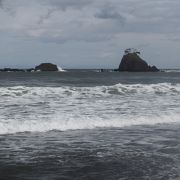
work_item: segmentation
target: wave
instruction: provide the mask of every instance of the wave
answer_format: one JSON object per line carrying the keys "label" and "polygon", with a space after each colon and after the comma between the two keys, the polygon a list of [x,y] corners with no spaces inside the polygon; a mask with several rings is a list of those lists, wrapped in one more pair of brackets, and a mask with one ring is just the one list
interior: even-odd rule
{"label": "wave", "polygon": [[161,83],[159,84],[118,84],[110,86],[82,87],[74,87],[70,86],[58,87],[28,87],[24,86],[4,87],[0,87],[0,134],[5,134],[30,131],[28,132],[44,132],[54,130],[65,131],[65,130],[88,129],[114,127],[120,128],[122,127],[136,125],[152,125],[160,123],[169,123],[180,122],[180,84]]}
{"label": "wave", "polygon": [[24,132],[45,132],[55,130],[61,131],[74,130],[90,129],[101,128],[122,128],[130,126],[145,125],[167,124],[172,123],[180,123],[180,115],[178,114],[170,114],[165,116],[137,117],[132,117],[122,118],[122,117],[109,119],[95,118],[82,118],[78,119],[74,117],[72,118],[68,118],[60,116],[54,117],[49,117],[48,119],[44,120],[44,118],[40,119],[36,119],[27,121],[17,120],[10,121],[5,123],[1,121],[0,124],[0,134],[10,134]]}
{"label": "wave", "polygon": [[86,87],[73,87],[69,86],[59,87],[30,87],[24,86],[4,87],[0,87],[0,97],[12,97],[29,96],[27,95],[34,96],[45,96],[52,95],[57,97],[60,96],[64,96],[62,97],[69,96],[97,96],[118,95],[125,95],[146,94],[157,94],[155,95],[168,94],[172,95],[175,94],[180,94],[180,84],[162,83],[158,83],[160,84],[118,84],[111,86],[106,86]]}
{"label": "wave", "polygon": [[61,72],[68,72],[59,66],[58,67],[58,71]]}
{"label": "wave", "polygon": [[162,69],[163,72],[170,73],[179,73],[180,71],[180,69]]}

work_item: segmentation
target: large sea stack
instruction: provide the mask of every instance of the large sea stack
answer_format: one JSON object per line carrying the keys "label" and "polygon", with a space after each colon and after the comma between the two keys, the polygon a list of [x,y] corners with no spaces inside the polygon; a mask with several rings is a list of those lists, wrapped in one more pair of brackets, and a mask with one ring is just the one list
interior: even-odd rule
{"label": "large sea stack", "polygon": [[125,53],[123,57],[119,66],[118,71],[122,71],[137,72],[157,72],[160,70],[155,66],[149,66],[147,62],[140,58],[140,57],[141,56],[137,55],[141,53],[134,49],[128,49],[124,51],[126,52]]}
{"label": "large sea stack", "polygon": [[58,69],[57,65],[50,63],[44,63],[40,64],[40,65],[35,67],[35,71],[58,71]]}

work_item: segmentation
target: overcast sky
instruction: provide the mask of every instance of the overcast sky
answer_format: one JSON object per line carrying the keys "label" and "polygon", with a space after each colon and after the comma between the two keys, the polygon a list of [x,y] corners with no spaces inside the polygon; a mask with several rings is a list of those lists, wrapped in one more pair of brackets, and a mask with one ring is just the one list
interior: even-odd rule
{"label": "overcast sky", "polygon": [[0,0],[0,67],[33,67],[42,62],[52,62],[64,68],[117,68],[123,55],[123,51],[127,48],[136,48],[141,51],[141,56],[151,65],[156,65],[161,68],[180,68],[180,0]]}

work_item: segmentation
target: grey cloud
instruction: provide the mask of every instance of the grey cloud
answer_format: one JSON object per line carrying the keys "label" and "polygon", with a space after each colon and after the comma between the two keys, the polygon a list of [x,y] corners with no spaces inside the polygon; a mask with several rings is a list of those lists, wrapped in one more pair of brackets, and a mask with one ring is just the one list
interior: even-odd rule
{"label": "grey cloud", "polygon": [[100,11],[96,13],[95,16],[97,18],[103,19],[116,20],[120,22],[121,24],[125,24],[126,20],[126,18],[117,11],[118,10],[113,7],[108,5],[107,5],[106,6],[99,10]]}
{"label": "grey cloud", "polygon": [[76,1],[68,0],[47,0],[43,1],[40,1],[42,4],[47,6],[48,8],[48,12],[45,14],[39,17],[38,25],[39,24],[43,24],[43,23],[45,20],[50,18],[52,14],[60,10],[65,11],[69,8],[78,9],[82,9],[82,8],[87,6],[92,3],[93,3],[94,0],[80,0]]}
{"label": "grey cloud", "polygon": [[48,9],[46,14],[41,15],[39,18],[38,22],[37,22],[39,25],[44,23],[45,20],[50,18],[52,14],[57,10],[53,8],[54,9]]}
{"label": "grey cloud", "polygon": [[77,0],[48,0],[48,1],[46,0],[45,2],[50,5],[62,10],[65,10],[70,7],[72,8],[76,8],[78,9],[88,5],[92,3],[94,1],[92,0],[81,0],[75,1]]}
{"label": "grey cloud", "polygon": [[[92,54],[96,59],[102,51],[103,57],[102,64],[105,56],[111,65],[113,59],[119,58],[119,51],[129,47],[133,47],[141,49],[146,52],[150,59],[154,55],[153,60],[157,51],[162,52],[162,61],[164,64],[164,59],[170,60],[166,56],[171,51],[175,57],[179,56],[180,13],[179,9],[180,5],[180,0],[93,0],[9,0],[0,0],[0,28],[1,46],[0,50],[1,56],[4,52],[4,58],[9,56],[9,60],[18,62],[18,59],[24,59],[20,56],[27,57],[28,55],[32,59],[41,58],[41,55],[45,54],[45,57],[51,55],[52,57],[57,55],[61,58],[61,54],[71,55],[74,62],[79,60],[82,49],[86,52],[83,58],[82,63],[85,57],[87,58]],[[33,53],[37,51],[37,58]],[[108,56],[112,53],[112,60]],[[9,53],[12,49],[15,53]],[[23,44],[27,45],[26,49]],[[41,48],[41,53],[38,52]],[[75,51],[76,47],[78,51]],[[60,48],[62,51],[60,54]],[[4,49],[6,43],[6,48]]]}
{"label": "grey cloud", "polygon": [[4,0],[0,0],[0,8],[9,15],[12,16],[16,15],[15,14],[15,11],[13,7],[12,7],[5,3],[8,2]]}
{"label": "grey cloud", "polygon": [[4,0],[0,0],[0,8],[3,9],[4,8],[3,4]]}
{"label": "grey cloud", "polygon": [[[119,34],[124,32],[137,33],[162,33],[167,34],[176,32],[177,35],[180,31],[180,29],[176,28],[179,24],[179,20],[180,16],[179,9],[180,2],[177,0],[172,1],[170,0],[153,0],[149,1],[141,0],[72,0],[35,0],[29,1],[19,0],[13,1],[7,0],[8,3],[5,3],[4,8],[10,13],[17,11],[17,16],[13,14],[12,27],[9,22],[4,21],[5,26],[10,31],[15,30],[16,33],[24,34],[40,40],[48,38],[48,41],[55,41],[60,43],[73,40],[95,41],[103,41],[108,38],[110,39]],[[1,5],[4,2],[0,0]]]}
{"label": "grey cloud", "polygon": [[104,42],[112,39],[112,36],[108,36],[107,34],[92,34],[84,33],[78,34],[74,33],[72,34],[67,36],[67,35],[60,36],[56,37],[52,37],[51,35],[47,35],[46,37],[42,36],[43,37],[39,37],[40,40],[44,42],[51,43],[63,44],[69,42],[82,42],[91,43]]}

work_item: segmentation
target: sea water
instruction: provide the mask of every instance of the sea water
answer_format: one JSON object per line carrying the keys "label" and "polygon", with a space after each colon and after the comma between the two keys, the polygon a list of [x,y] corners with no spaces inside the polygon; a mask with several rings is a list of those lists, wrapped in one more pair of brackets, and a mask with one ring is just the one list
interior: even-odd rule
{"label": "sea water", "polygon": [[136,73],[130,73],[106,72],[100,73],[93,70],[70,70],[66,72],[3,73],[0,73],[0,179],[35,179],[39,180],[60,179],[98,179],[117,180],[150,179],[159,180],[180,179],[180,72]]}

